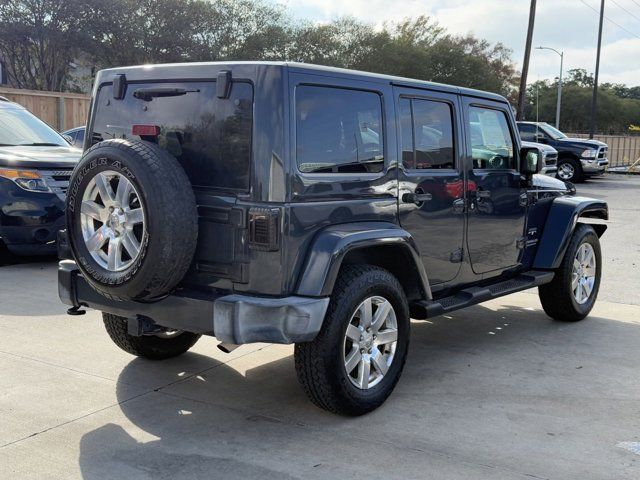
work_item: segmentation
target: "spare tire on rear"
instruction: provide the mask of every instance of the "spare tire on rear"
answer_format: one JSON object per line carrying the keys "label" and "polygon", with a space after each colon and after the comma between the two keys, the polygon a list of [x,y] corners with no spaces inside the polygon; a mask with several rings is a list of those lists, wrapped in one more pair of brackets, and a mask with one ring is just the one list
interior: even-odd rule
{"label": "spare tire on rear", "polygon": [[118,139],[100,142],[89,149],[83,156],[73,173],[67,195],[67,220],[68,238],[77,263],[87,281],[102,294],[117,300],[151,300],[169,293],[184,277],[193,259],[197,241],[197,207],[192,187],[185,172],[175,157],[153,143]]}

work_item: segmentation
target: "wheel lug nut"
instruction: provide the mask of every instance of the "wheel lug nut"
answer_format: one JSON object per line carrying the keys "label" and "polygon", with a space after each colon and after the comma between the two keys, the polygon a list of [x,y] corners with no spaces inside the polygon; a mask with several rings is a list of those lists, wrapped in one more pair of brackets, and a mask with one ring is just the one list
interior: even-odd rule
{"label": "wheel lug nut", "polygon": [[363,348],[361,348],[360,351],[361,354],[364,354],[365,353],[365,349]]}

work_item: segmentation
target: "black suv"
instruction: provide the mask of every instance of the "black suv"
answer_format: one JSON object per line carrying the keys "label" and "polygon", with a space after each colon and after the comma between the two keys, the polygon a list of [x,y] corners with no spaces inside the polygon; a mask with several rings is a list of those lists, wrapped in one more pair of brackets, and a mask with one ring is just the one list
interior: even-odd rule
{"label": "black suv", "polygon": [[62,136],[21,106],[0,97],[0,243],[4,243],[11,254],[26,255],[55,254],[57,233],[65,225],[64,213],[65,196],[72,170],[80,158],[82,151],[76,148],[71,148]]}
{"label": "black suv", "polygon": [[604,174],[609,163],[607,156],[608,152],[608,147],[606,143],[591,139],[577,138],[571,138],[545,122],[526,122],[522,121],[517,123],[522,140],[542,143],[549,145],[558,151],[557,175],[561,180],[576,183],[583,181],[587,177]]}
{"label": "black suv", "polygon": [[573,196],[562,181],[534,174],[542,167],[537,148],[523,148],[508,101],[495,94],[389,76],[292,63],[245,63],[241,62],[146,66],[103,70],[96,78],[83,158],[73,173],[67,201],[67,230],[60,243],[59,291],[71,314],[83,314],[83,306],[101,310],[108,333],[119,347],[135,355],[159,360],[185,353],[203,334],[216,336],[226,351],[249,342],[295,343],[295,364],[299,380],[313,403],[336,413],[361,414],[376,408],[388,397],[401,375],[409,343],[410,318],[425,319],[537,285],[544,309],[553,319],[579,321],[590,312],[598,292],[601,271],[599,237],[607,227],[591,220],[608,218],[604,201]]}

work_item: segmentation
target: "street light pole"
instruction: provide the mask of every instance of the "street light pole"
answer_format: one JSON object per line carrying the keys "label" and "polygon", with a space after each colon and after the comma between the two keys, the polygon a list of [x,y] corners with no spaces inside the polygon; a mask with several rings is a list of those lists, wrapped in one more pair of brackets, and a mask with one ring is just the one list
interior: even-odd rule
{"label": "street light pole", "polygon": [[560,130],[560,124],[561,102],[562,90],[563,82],[562,78],[563,74],[563,52],[558,51],[550,47],[539,46],[535,49],[550,50],[554,52],[560,56],[560,71],[558,83],[558,89],[556,111],[556,116],[555,127]]}

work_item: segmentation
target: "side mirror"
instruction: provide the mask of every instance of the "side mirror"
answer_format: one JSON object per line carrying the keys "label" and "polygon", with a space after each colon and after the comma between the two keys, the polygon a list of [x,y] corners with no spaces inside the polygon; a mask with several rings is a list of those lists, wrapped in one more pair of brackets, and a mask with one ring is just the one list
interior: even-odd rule
{"label": "side mirror", "polygon": [[526,147],[521,149],[520,154],[520,171],[525,177],[530,177],[542,170],[542,153],[538,148],[534,147]]}

